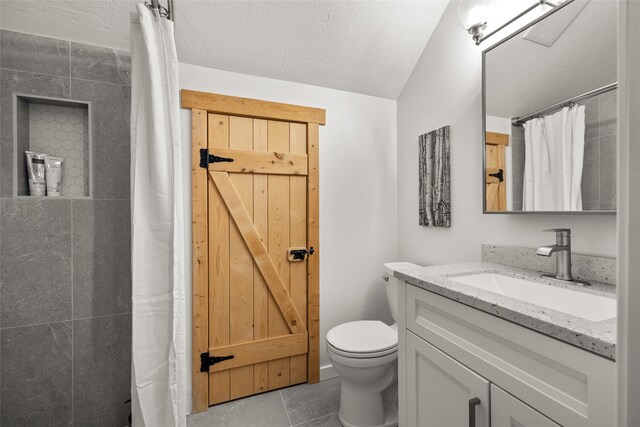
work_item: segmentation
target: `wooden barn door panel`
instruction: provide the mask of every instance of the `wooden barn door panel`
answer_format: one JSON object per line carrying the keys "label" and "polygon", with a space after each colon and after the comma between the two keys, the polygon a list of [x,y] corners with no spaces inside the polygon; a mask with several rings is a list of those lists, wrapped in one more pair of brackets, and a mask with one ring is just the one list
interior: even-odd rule
{"label": "wooden barn door panel", "polygon": [[[211,228],[212,247],[210,292],[212,304],[209,316],[211,335],[210,354],[235,357],[210,367],[210,405],[307,381],[308,334],[306,327],[307,295],[307,262],[290,262],[288,256],[289,247],[306,247],[307,223],[307,126],[303,124],[210,114],[209,119],[209,153],[220,157],[233,158],[233,162],[218,162],[208,165],[211,194],[209,222],[216,225]],[[243,168],[235,163],[234,155],[243,161]]]}
{"label": "wooden barn door panel", "polygon": [[[212,180],[208,178],[208,207],[209,243],[209,347],[221,347],[230,344],[230,254],[229,250],[230,232],[230,218],[221,195]],[[229,121],[227,116],[215,115],[208,115],[208,144],[210,150],[217,148],[229,148]],[[214,404],[230,400],[230,371],[226,370],[209,374],[209,404]],[[215,321],[211,318],[215,314]]]}
{"label": "wooden barn door panel", "polygon": [[[193,412],[201,412],[211,405],[299,383],[319,381],[319,319],[318,128],[325,123],[325,111],[321,109],[183,90],[182,106],[192,111],[192,159],[193,343]],[[314,247],[315,253],[300,261],[293,261],[288,250]]]}
{"label": "wooden barn door panel", "polygon": [[[290,220],[289,247],[307,247],[307,176],[290,176],[289,180],[290,206]],[[290,264],[290,293],[293,303],[306,326],[307,324],[307,286],[294,286],[293,283],[307,283],[307,262],[295,262]],[[290,128],[290,152],[307,155],[307,126],[303,124],[291,123]],[[307,358],[306,354],[290,357],[290,380],[292,384],[307,382]]]}

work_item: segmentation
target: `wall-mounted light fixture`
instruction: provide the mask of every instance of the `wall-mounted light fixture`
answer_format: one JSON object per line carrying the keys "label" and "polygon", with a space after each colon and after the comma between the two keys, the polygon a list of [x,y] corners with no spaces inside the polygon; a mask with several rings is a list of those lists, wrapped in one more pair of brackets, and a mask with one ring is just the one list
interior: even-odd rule
{"label": "wall-mounted light fixture", "polygon": [[489,8],[489,4],[487,0],[472,1],[464,0],[458,0],[457,4],[458,16],[463,27],[472,37],[477,46],[483,37],[483,32],[486,28],[490,13]]}
{"label": "wall-mounted light fixture", "polygon": [[570,3],[575,0],[558,1],[557,3],[547,0],[540,0],[503,24],[485,36],[484,32],[490,19],[491,10],[490,5],[490,0],[479,0],[475,1],[465,0],[457,0],[458,4],[458,14],[461,24],[472,37],[476,45],[480,45],[484,41],[538,7],[549,6],[553,8],[558,7],[560,3]]}

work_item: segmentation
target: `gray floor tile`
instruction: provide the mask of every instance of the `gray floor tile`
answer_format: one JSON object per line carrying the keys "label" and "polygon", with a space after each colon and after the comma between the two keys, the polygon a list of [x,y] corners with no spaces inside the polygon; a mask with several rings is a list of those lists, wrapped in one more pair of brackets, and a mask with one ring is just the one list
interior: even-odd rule
{"label": "gray floor tile", "polygon": [[70,321],[50,324],[3,329],[0,339],[0,375],[3,381],[0,390],[1,413],[0,426],[70,426],[72,419],[72,399],[71,326]]}
{"label": "gray floor tile", "polygon": [[26,199],[4,199],[0,201],[2,207],[0,253],[2,261],[0,268],[0,278],[2,282],[0,289],[0,324],[3,328],[71,319],[71,204],[70,200]]}
{"label": "gray floor tile", "polygon": [[80,43],[71,42],[70,62],[71,64],[71,77],[76,78],[93,80],[103,82],[130,85],[130,70],[131,64],[130,57],[127,53],[116,51],[112,49]]}
{"label": "gray floor tile", "polygon": [[95,199],[128,199],[130,194],[130,159],[131,155],[130,140],[130,109],[131,87],[83,80],[71,79],[71,98],[92,102],[91,120],[92,126],[93,194]]}
{"label": "gray floor tile", "polygon": [[334,378],[314,384],[305,384],[298,386],[288,388],[281,391],[292,424],[298,424],[319,418],[339,411],[340,390],[340,378]]}
{"label": "gray floor tile", "polygon": [[286,427],[291,425],[288,417],[279,391],[276,391],[210,407],[207,412],[188,416],[187,423],[188,427],[207,427],[211,426],[220,427]]}
{"label": "gray floor tile", "polygon": [[72,202],[73,210],[73,301],[74,319],[126,313],[131,310],[131,261],[130,202],[126,200],[81,200]]}
{"label": "gray floor tile", "polygon": [[131,407],[123,402],[130,398],[131,334],[131,315],[121,315],[73,321],[73,333],[74,417],[75,425],[86,427],[93,426],[125,426]]}
{"label": "gray floor tile", "polygon": [[13,197],[14,163],[16,159],[24,163],[24,153],[14,153],[13,130],[13,93],[62,98],[69,98],[69,89],[70,79],[66,77],[55,77],[2,69],[0,73],[0,197]]}
{"label": "gray floor tile", "polygon": [[69,76],[69,43],[68,41],[3,30],[0,33],[0,63],[2,68],[67,77]]}
{"label": "gray floor tile", "polygon": [[329,415],[310,421],[300,424],[299,424],[294,427],[343,427],[339,420],[338,413],[333,414]]}

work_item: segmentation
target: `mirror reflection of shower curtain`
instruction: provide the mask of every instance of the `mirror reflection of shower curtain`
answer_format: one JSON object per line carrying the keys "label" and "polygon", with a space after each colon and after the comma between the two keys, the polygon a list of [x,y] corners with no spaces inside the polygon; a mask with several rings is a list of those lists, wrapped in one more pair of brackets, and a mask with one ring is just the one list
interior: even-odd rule
{"label": "mirror reflection of shower curtain", "polygon": [[539,118],[531,119],[524,124],[525,134],[525,158],[523,196],[523,211],[582,211],[582,200],[581,187],[584,155],[585,115],[585,107],[581,105],[569,106],[556,113]]}
{"label": "mirror reflection of shower curtain", "polygon": [[173,22],[156,16],[142,4],[136,4],[137,14],[132,15],[131,36],[132,53],[131,164],[132,253],[132,414],[134,427],[182,427],[186,425],[186,357],[184,233],[178,68]]}

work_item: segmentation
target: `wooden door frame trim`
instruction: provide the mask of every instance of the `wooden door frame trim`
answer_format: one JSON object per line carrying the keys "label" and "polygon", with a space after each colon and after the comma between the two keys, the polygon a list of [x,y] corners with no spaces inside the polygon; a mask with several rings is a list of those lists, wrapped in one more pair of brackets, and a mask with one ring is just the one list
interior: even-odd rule
{"label": "wooden door frame trim", "polygon": [[307,273],[307,329],[309,337],[309,345],[307,359],[307,381],[311,384],[319,382],[320,378],[319,366],[320,362],[319,322],[320,314],[319,310],[320,298],[319,294],[320,274],[319,268],[321,255],[319,237],[319,125],[314,123],[307,123],[307,153],[308,157],[307,194],[307,246],[315,248],[315,254],[308,256]]}
{"label": "wooden door frame trim", "polygon": [[508,146],[510,138],[509,134],[506,134],[494,132],[486,132],[486,144],[491,145],[503,145]]}
{"label": "wooden door frame trim", "polygon": [[199,166],[201,148],[206,149],[208,144],[208,115],[205,110],[197,109],[192,109],[192,223],[192,367],[192,413],[207,411],[209,404],[209,373],[200,372],[200,354],[208,351],[209,336],[208,307],[208,263],[208,209],[207,202],[208,180],[208,171]]}
{"label": "wooden door frame trim", "polygon": [[211,113],[266,119],[287,121],[303,123],[314,123],[322,125],[326,124],[326,113],[324,109],[315,108],[289,104],[273,102],[255,99],[235,97],[226,95],[194,91],[193,90],[181,89],[181,98],[182,108],[193,109],[201,109]]}
{"label": "wooden door frame trim", "polygon": [[319,267],[320,263],[319,221],[319,125],[325,125],[326,110],[314,108],[186,90],[182,90],[182,108],[191,109],[192,119],[192,306],[192,413],[207,411],[209,404],[209,373],[200,371],[200,354],[209,351],[208,290],[208,206],[206,197],[208,189],[208,170],[199,166],[201,148],[208,148],[208,113],[213,113],[262,119],[281,120],[307,124],[307,155],[308,163],[307,186],[307,246],[315,248],[315,253],[308,258],[307,273],[307,325],[308,336],[307,383],[317,383],[320,379]]}

